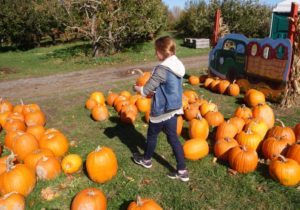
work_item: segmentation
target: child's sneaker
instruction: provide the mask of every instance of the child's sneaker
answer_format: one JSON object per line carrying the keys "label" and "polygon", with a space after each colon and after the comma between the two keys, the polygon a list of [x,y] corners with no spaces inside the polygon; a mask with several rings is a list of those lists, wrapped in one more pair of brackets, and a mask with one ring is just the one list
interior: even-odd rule
{"label": "child's sneaker", "polygon": [[189,181],[189,177],[188,172],[187,170],[182,170],[184,171],[179,171],[181,172],[177,171],[170,172],[166,175],[170,178],[173,179],[179,179],[184,182],[185,182]]}
{"label": "child's sneaker", "polygon": [[135,154],[133,156],[133,160],[135,163],[140,165],[144,167],[149,169],[150,167],[151,169],[152,165],[151,160],[145,160],[143,155]]}

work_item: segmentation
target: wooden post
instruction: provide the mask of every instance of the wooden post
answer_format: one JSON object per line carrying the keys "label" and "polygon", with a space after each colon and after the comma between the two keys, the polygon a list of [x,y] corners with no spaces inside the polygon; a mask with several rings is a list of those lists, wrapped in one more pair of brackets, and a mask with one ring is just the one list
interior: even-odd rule
{"label": "wooden post", "polygon": [[297,21],[298,15],[298,4],[294,2],[292,2],[291,9],[290,17],[294,20],[293,21],[291,20],[289,21],[289,25],[288,38],[291,42],[293,47],[294,41],[294,37],[296,29],[296,24],[295,26],[294,21]]}
{"label": "wooden post", "polygon": [[215,47],[215,45],[216,45],[218,41],[218,37],[220,25],[221,10],[220,9],[217,9],[216,13],[215,11],[215,19],[214,28],[212,40],[212,46]]}

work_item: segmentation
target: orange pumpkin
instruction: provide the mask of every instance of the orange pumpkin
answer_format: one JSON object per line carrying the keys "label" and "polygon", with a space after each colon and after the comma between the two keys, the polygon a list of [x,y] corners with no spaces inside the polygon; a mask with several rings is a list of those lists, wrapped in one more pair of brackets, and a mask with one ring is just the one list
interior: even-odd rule
{"label": "orange pumpkin", "polygon": [[104,105],[99,104],[97,105],[93,108],[91,113],[92,117],[95,121],[103,121],[107,119],[108,119],[109,115],[109,113],[107,107]]}
{"label": "orange pumpkin", "polygon": [[195,91],[191,90],[184,90],[183,93],[184,96],[188,98],[188,103],[194,103],[198,97],[198,95]]}
{"label": "orange pumpkin", "polygon": [[26,129],[26,127],[25,123],[20,120],[9,118],[7,118],[5,123],[3,127],[6,132],[13,131],[25,131]]}
{"label": "orange pumpkin", "polygon": [[130,92],[126,90],[122,90],[119,94],[121,96],[122,96],[126,97],[127,101],[131,96],[131,93]]}
{"label": "orange pumpkin", "polygon": [[253,89],[251,89],[247,91],[244,97],[245,100],[248,106],[249,105],[250,107],[254,107],[258,105],[259,104],[264,104],[266,102],[265,97],[265,95],[260,91]]}
{"label": "orange pumpkin", "polygon": [[237,127],[232,123],[228,120],[220,124],[217,128],[215,136],[215,140],[218,141],[219,139],[223,139],[227,137],[230,138],[234,138],[238,132]]}
{"label": "orange pumpkin", "polygon": [[196,138],[198,138],[206,140],[209,134],[209,127],[208,123],[206,119],[201,117],[201,115],[198,115],[197,119],[194,119],[190,121],[189,126],[189,135],[191,139]]}
{"label": "orange pumpkin", "polygon": [[17,155],[17,159],[20,160],[24,160],[27,155],[38,148],[39,146],[38,142],[34,136],[28,133],[20,132],[18,132],[14,139],[12,143],[12,151]]}
{"label": "orange pumpkin", "polygon": [[140,69],[135,69],[132,71],[135,71],[139,73],[141,75],[137,78],[136,83],[136,85],[139,86],[144,86],[148,80],[149,80],[151,76],[151,72],[150,71],[146,71],[144,72]]}
{"label": "orange pumpkin", "polygon": [[296,161],[292,159],[286,158],[280,155],[280,156],[274,159],[270,162],[269,168],[269,172],[272,178],[280,182],[282,185],[287,186],[292,186],[297,185],[300,179],[300,166]]}
{"label": "orange pumpkin", "polygon": [[287,139],[275,137],[269,137],[265,139],[262,144],[262,150],[263,156],[267,159],[272,159],[275,157],[276,157],[281,154],[281,155],[285,155],[287,148],[288,144],[286,140]]}
{"label": "orange pumpkin", "polygon": [[238,117],[233,117],[229,119],[228,122],[235,125],[237,129],[237,133],[241,132],[243,130],[245,123],[245,122],[242,118]]}
{"label": "orange pumpkin", "polygon": [[197,85],[201,82],[200,81],[199,77],[195,76],[196,75],[191,75],[190,77],[189,75],[188,82],[192,85]]}
{"label": "orange pumpkin", "polygon": [[62,157],[67,152],[69,147],[69,143],[67,139],[64,135],[64,134],[59,131],[55,129],[48,129],[41,138],[39,142],[40,148],[43,149],[48,149],[52,151],[56,157]]}
{"label": "orange pumpkin", "polygon": [[250,119],[252,118],[253,114],[252,115],[252,110],[244,104],[240,105],[242,106],[237,107],[234,113],[234,116],[241,118],[246,122]]}
{"label": "orange pumpkin", "polygon": [[18,134],[18,132],[21,132],[19,131],[10,131],[8,132],[7,132],[4,138],[4,144],[8,149],[12,150],[13,143]]}
{"label": "orange pumpkin", "polygon": [[0,98],[0,111],[1,113],[9,111],[10,112],[14,111],[13,110],[13,106],[9,101],[2,98]]}
{"label": "orange pumpkin", "polygon": [[39,125],[34,125],[36,126],[31,126],[27,127],[26,132],[32,134],[37,140],[38,141],[45,132],[46,131],[44,127],[45,126]]}
{"label": "orange pumpkin", "polygon": [[104,105],[105,103],[105,98],[103,93],[99,91],[96,91],[92,93],[89,98],[94,100],[98,103],[96,104]]}
{"label": "orange pumpkin", "polygon": [[199,111],[198,107],[190,105],[188,105],[188,106],[184,111],[184,118],[188,121],[190,121],[196,118],[197,118],[198,115],[200,115],[200,111]]}
{"label": "orange pumpkin", "polygon": [[102,147],[98,146],[95,150],[88,154],[86,161],[86,167],[89,177],[95,182],[100,183],[104,183],[112,179],[117,173],[118,165],[116,157],[113,151],[113,150],[108,147]]}
{"label": "orange pumpkin", "polygon": [[189,139],[191,140],[187,140],[183,145],[184,157],[189,160],[198,160],[208,155],[209,151],[209,147],[207,141],[204,139]]}
{"label": "orange pumpkin", "polygon": [[15,192],[11,192],[11,193],[6,194],[1,197],[0,198],[0,205],[1,209],[8,210],[25,210],[25,200],[24,196],[20,194]]}
{"label": "orange pumpkin", "polygon": [[219,93],[223,94],[227,92],[227,88],[229,87],[230,83],[228,80],[224,80],[220,81],[220,82],[218,86],[218,89]]}
{"label": "orange pumpkin", "polygon": [[44,180],[52,180],[54,179],[61,174],[62,169],[61,168],[61,164],[59,160],[55,157],[51,156],[47,157],[48,156],[44,156],[37,162],[36,167],[36,173],[38,178]]}
{"label": "orange pumpkin", "polygon": [[244,145],[249,149],[251,149],[256,150],[258,147],[261,141],[262,141],[261,136],[257,135],[259,134],[253,133],[249,128],[248,130],[240,132],[241,133],[237,134],[236,139],[240,145]]}
{"label": "orange pumpkin", "polygon": [[273,127],[275,122],[275,117],[274,113],[272,109],[269,105],[265,104],[258,104],[257,106],[253,107],[252,111],[254,119],[255,118],[257,118],[265,121],[268,126],[269,129]]}
{"label": "orange pumpkin", "polygon": [[6,121],[11,113],[11,111],[7,111],[3,112],[0,112],[0,125],[3,129],[4,127],[4,126],[6,122]]}
{"label": "orange pumpkin", "polygon": [[209,126],[216,127],[220,125],[220,124],[224,122],[224,117],[222,113],[218,111],[208,111],[205,115],[204,117],[207,121],[209,125]]}
{"label": "orange pumpkin", "polygon": [[240,173],[248,173],[253,171],[256,169],[258,162],[258,155],[256,151],[252,149],[247,149],[246,146],[242,145],[240,145],[229,150],[228,155],[228,160],[231,168],[236,171]]}
{"label": "orange pumpkin", "polygon": [[205,88],[209,88],[210,84],[214,81],[214,79],[209,77],[207,78],[206,78],[204,82],[204,86]]}
{"label": "orange pumpkin", "polygon": [[136,105],[139,112],[146,112],[150,110],[151,108],[151,99],[143,97],[139,98],[138,98],[136,102]]}
{"label": "orange pumpkin", "polygon": [[46,118],[44,113],[41,111],[32,111],[34,112],[29,112],[24,115],[25,123],[28,126],[32,126],[39,125],[44,126],[46,122]]}
{"label": "orange pumpkin", "polygon": [[147,198],[142,198],[139,196],[137,196],[137,201],[132,201],[129,205],[127,209],[128,210],[159,210],[163,210],[157,202],[156,203],[153,199]]}
{"label": "orange pumpkin", "polygon": [[90,99],[87,99],[85,103],[85,107],[90,110],[92,110],[97,104],[97,103],[94,99],[88,98]]}
{"label": "orange pumpkin", "polygon": [[115,100],[119,95],[118,94],[113,92],[109,92],[106,99],[106,103],[111,106],[113,106]]}
{"label": "orange pumpkin", "polygon": [[238,142],[234,139],[232,138],[226,137],[222,139],[220,139],[215,143],[214,148],[214,153],[215,157],[216,157],[223,160],[228,160],[228,151],[232,148],[233,148],[239,145]]}
{"label": "orange pumpkin", "polygon": [[286,127],[282,121],[278,119],[275,120],[279,122],[280,122],[281,125],[279,126],[275,126],[270,129],[267,135],[267,137],[274,137],[283,138],[287,140],[289,145],[291,145],[296,142],[296,137],[294,132],[292,128],[288,127]]}
{"label": "orange pumpkin", "polygon": [[88,209],[106,210],[107,208],[107,200],[103,192],[100,190],[96,188],[86,188],[88,189],[81,190],[81,191],[77,193],[72,202],[71,206],[71,210],[77,210]]}
{"label": "orange pumpkin", "polygon": [[298,140],[298,141],[289,147],[287,152],[286,157],[292,159],[296,161],[300,164],[300,140]]}
{"label": "orange pumpkin", "polygon": [[36,183],[36,178],[35,173],[26,166],[23,164],[19,164],[13,165],[13,163],[9,163],[6,171],[0,175],[0,195],[4,195],[11,192],[15,192],[19,193],[24,196],[26,196],[30,194],[34,188]]}
{"label": "orange pumpkin", "polygon": [[200,112],[203,117],[207,112],[212,111],[218,111],[218,108],[216,104],[210,101],[207,103],[203,103],[200,107]]}
{"label": "orange pumpkin", "polygon": [[82,161],[81,157],[77,154],[70,154],[66,156],[65,156],[62,161],[61,163],[62,169],[63,170],[65,174],[72,174],[77,172],[81,170],[82,166]]}
{"label": "orange pumpkin", "polygon": [[249,130],[254,133],[259,135],[261,138],[261,140],[263,140],[265,136],[268,131],[268,125],[262,120],[254,118],[255,119],[250,120],[245,127],[245,130]]}
{"label": "orange pumpkin", "polygon": [[239,87],[235,82],[234,80],[233,83],[228,86],[227,91],[228,95],[232,96],[236,96],[239,95],[240,91],[240,88]]}
{"label": "orange pumpkin", "polygon": [[24,160],[24,163],[27,167],[35,172],[36,170],[36,165],[39,160],[43,157],[47,156],[48,157],[54,157],[54,155],[52,151],[48,149],[36,149],[27,155]]}

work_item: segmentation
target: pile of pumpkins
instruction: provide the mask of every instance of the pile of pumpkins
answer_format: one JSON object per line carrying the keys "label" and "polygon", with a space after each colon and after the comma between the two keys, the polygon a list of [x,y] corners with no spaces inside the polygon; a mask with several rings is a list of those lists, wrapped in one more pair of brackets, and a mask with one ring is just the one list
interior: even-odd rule
{"label": "pile of pumpkins", "polygon": [[198,77],[194,75],[190,75],[188,79],[189,84],[194,85],[198,85],[203,82],[203,86],[213,92],[222,94],[226,94],[230,96],[236,96],[240,94],[240,88],[238,84],[237,84],[235,80],[231,83],[230,81],[221,79],[217,77],[213,78],[214,77],[209,77],[206,75],[202,75]]}
{"label": "pile of pumpkins", "polygon": [[[269,172],[272,178],[286,186],[293,186],[300,182],[300,141],[295,141],[300,139],[300,122],[293,128],[287,127],[279,120],[275,120],[275,116],[271,107],[266,104],[264,94],[256,89],[251,89],[246,92],[244,99],[247,105],[242,105],[235,110],[233,117],[224,122],[218,126],[215,133],[214,154],[216,158],[229,162],[230,167],[234,170],[240,173],[248,173],[254,171],[259,163],[259,154],[264,158],[269,160]],[[274,127],[275,121],[281,122]]]}

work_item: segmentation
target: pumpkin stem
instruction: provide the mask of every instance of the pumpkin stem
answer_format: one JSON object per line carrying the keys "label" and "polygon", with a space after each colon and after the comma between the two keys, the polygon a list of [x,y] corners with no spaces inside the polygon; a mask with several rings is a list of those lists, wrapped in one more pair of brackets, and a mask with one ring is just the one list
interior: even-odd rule
{"label": "pumpkin stem", "polygon": [[17,155],[12,151],[10,155],[7,157],[6,162],[6,171],[8,172],[10,171],[15,167],[13,162],[15,158]]}
{"label": "pumpkin stem", "polygon": [[2,199],[5,200],[13,194],[18,194],[18,192],[13,191],[11,192],[10,192],[2,196]]}
{"label": "pumpkin stem", "polygon": [[23,107],[24,103],[22,99],[20,99],[20,102]]}
{"label": "pumpkin stem", "polygon": [[196,117],[198,120],[202,120],[203,118],[201,114],[201,113],[198,112],[196,116]]}
{"label": "pumpkin stem", "polygon": [[244,151],[246,152],[247,151],[247,147],[244,145],[240,145],[240,148]]}
{"label": "pumpkin stem", "polygon": [[235,80],[231,83],[234,84],[235,84],[236,80]]}
{"label": "pumpkin stem", "polygon": [[132,69],[131,68],[130,73],[133,74],[139,73],[141,75],[145,74],[144,73],[141,69],[135,68],[136,69]]}
{"label": "pumpkin stem", "polygon": [[56,135],[52,133],[47,136],[48,139],[51,139]]}
{"label": "pumpkin stem", "polygon": [[143,206],[143,202],[140,196],[138,194],[137,199],[137,206],[139,207]]}
{"label": "pumpkin stem", "polygon": [[276,121],[277,121],[282,125],[280,126],[284,128],[285,127],[285,123],[284,125],[283,121],[281,121],[281,120],[277,118]]}
{"label": "pumpkin stem", "polygon": [[286,163],[287,161],[287,159],[282,155],[280,154],[276,156],[283,162]]}
{"label": "pumpkin stem", "polygon": [[99,144],[95,150],[97,152],[101,150],[102,148]]}
{"label": "pumpkin stem", "polygon": [[89,190],[87,194],[89,195],[87,196],[95,196],[96,194],[93,190]]}

